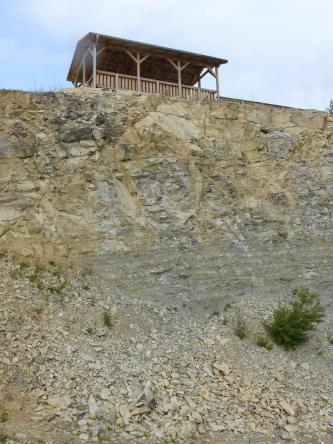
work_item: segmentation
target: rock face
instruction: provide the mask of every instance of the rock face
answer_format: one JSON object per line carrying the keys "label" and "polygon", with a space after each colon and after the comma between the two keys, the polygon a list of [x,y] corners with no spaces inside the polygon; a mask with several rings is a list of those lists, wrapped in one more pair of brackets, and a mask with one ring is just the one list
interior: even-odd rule
{"label": "rock face", "polygon": [[[313,264],[313,256],[321,257],[328,267],[333,237],[332,207],[333,183],[333,118],[323,112],[224,102],[220,103],[187,102],[155,96],[97,90],[71,90],[49,94],[0,91],[0,248],[24,259],[39,261],[54,261],[60,264],[75,263],[94,268],[128,290],[140,292],[151,288],[152,293],[166,286],[163,295],[185,294],[205,280],[201,271],[204,264],[211,296],[217,292],[215,276],[230,278],[230,267],[235,270],[241,263],[250,282],[256,270],[264,280],[274,263],[282,263],[281,256],[296,256],[300,262],[307,260]],[[298,274],[293,262],[285,262],[284,273]]]}

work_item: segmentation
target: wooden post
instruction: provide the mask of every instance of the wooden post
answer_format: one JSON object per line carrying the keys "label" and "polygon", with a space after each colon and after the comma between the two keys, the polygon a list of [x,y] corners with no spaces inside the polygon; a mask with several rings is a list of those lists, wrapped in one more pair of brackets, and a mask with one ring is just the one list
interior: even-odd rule
{"label": "wooden post", "polygon": [[173,60],[167,57],[167,59],[177,71],[178,73],[178,93],[179,97],[182,97],[182,89],[181,72],[191,63],[189,62],[185,63],[182,67],[181,65],[181,61],[179,60],[178,60],[176,65]]}
{"label": "wooden post", "polygon": [[218,67],[218,66],[215,66],[216,82],[216,90],[217,100],[219,100],[220,96],[219,78]]}
{"label": "wooden post", "polygon": [[141,65],[140,54],[138,51],[136,59],[137,71],[137,91],[140,92],[141,90],[140,70]]}
{"label": "wooden post", "polygon": [[179,97],[182,97],[182,93],[181,76],[181,62],[179,59],[177,63],[178,77],[178,85]]}
{"label": "wooden post", "polygon": [[82,68],[83,73],[82,74],[82,83],[84,87],[86,84],[86,72],[85,57],[85,53],[83,53]]}
{"label": "wooden post", "polygon": [[96,88],[96,67],[97,63],[96,46],[96,41],[93,45],[93,88]]}
{"label": "wooden post", "polygon": [[136,64],[137,68],[137,91],[141,91],[141,63],[142,63],[150,56],[149,54],[144,56],[145,57],[140,58],[140,53],[138,52],[136,56],[136,58],[130,51],[126,50],[125,51],[132,59]]}
{"label": "wooden post", "polygon": [[118,90],[118,73],[116,73],[115,76],[115,89]]}

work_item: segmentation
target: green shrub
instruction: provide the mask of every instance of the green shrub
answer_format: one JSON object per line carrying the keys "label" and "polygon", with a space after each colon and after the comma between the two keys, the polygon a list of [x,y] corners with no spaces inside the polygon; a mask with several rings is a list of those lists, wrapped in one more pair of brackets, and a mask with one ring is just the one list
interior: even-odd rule
{"label": "green shrub", "polygon": [[327,336],[327,339],[330,344],[333,345],[333,334],[331,333],[330,332]]}
{"label": "green shrub", "polygon": [[256,344],[259,346],[264,348],[268,350],[272,350],[273,346],[273,344],[271,340],[266,336],[259,336],[256,341]]}
{"label": "green shrub", "polygon": [[8,438],[9,439],[8,435],[1,431],[0,434],[0,443],[3,444],[7,443]]}
{"label": "green shrub", "polygon": [[242,340],[246,338],[248,334],[246,324],[244,319],[238,314],[235,320],[234,321],[234,334],[240,338]]}
{"label": "green shrub", "polygon": [[103,322],[104,326],[110,328],[112,326],[112,322],[109,314],[105,311],[104,310],[103,317]]}
{"label": "green shrub", "polygon": [[231,303],[227,303],[224,307],[223,310],[225,313],[231,308],[232,308],[232,304]]}
{"label": "green shrub", "polygon": [[0,423],[4,423],[8,421],[8,413],[5,411],[1,411],[0,414]]}
{"label": "green shrub", "polygon": [[316,328],[317,324],[323,321],[325,313],[325,309],[320,303],[320,295],[307,289],[303,288],[293,290],[294,299],[290,302],[290,306],[281,306],[273,311],[273,318],[271,323],[265,322],[264,327],[274,342],[279,345],[283,346],[286,350],[293,349],[300,344],[306,342],[309,338],[308,333]]}
{"label": "green shrub", "polygon": [[333,115],[333,100],[330,100],[329,107],[328,106],[327,110],[329,113],[329,114]]}
{"label": "green shrub", "polygon": [[66,280],[64,280],[64,281],[57,285],[48,287],[47,288],[50,292],[60,294],[64,288],[65,288],[67,284]]}

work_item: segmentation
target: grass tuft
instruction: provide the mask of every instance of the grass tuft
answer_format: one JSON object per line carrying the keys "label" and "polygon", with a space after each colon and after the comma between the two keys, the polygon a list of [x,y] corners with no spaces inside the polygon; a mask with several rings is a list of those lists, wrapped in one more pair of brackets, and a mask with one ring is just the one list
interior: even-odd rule
{"label": "grass tuft", "polygon": [[0,431],[0,443],[3,444],[7,443],[7,442],[9,438],[9,436],[3,432]]}
{"label": "grass tuft", "polygon": [[247,327],[245,321],[241,316],[240,314],[237,314],[236,318],[234,322],[234,328],[233,330],[235,335],[239,337],[242,341],[244,339],[248,336]]}
{"label": "grass tuft", "polygon": [[111,328],[112,327],[112,323],[111,318],[108,312],[104,311],[103,316],[103,325],[108,328]]}
{"label": "grass tuft", "polygon": [[1,413],[0,411],[0,423],[4,423],[8,421],[8,413],[6,411],[2,411]]}
{"label": "grass tuft", "polygon": [[223,310],[225,313],[231,308],[232,308],[232,304],[231,303],[227,303],[224,307]]}
{"label": "grass tuft", "polygon": [[273,346],[273,342],[266,336],[259,336],[256,341],[256,345],[257,345],[266,349],[267,350],[272,350]]}
{"label": "grass tuft", "polygon": [[327,339],[330,344],[333,345],[333,334],[331,333],[330,332],[327,336]]}

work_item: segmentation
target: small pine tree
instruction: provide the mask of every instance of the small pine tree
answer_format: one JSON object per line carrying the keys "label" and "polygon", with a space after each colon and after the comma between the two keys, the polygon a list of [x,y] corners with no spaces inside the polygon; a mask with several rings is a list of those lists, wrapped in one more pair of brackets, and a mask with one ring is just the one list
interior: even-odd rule
{"label": "small pine tree", "polygon": [[333,101],[331,98],[329,105],[329,106],[327,110],[329,114],[333,115]]}
{"label": "small pine tree", "polygon": [[318,323],[322,322],[325,315],[325,309],[320,303],[320,295],[305,288],[300,288],[293,291],[294,300],[290,302],[290,308],[287,306],[281,306],[273,311],[273,319],[271,323],[264,323],[264,327],[275,343],[284,347],[286,350],[293,349],[298,345],[308,340],[308,332],[314,330]]}

